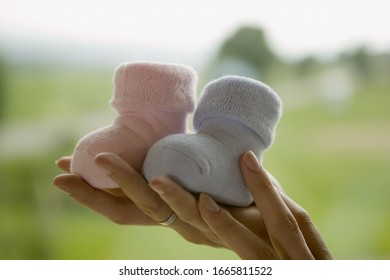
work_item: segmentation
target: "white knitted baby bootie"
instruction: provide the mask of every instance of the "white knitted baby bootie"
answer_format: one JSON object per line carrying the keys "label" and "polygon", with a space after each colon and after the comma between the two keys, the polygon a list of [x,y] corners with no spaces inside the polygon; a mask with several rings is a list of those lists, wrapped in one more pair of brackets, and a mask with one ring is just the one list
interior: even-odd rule
{"label": "white knitted baby bootie", "polygon": [[253,199],[242,177],[239,164],[239,158],[246,150],[252,150],[258,158],[262,157],[263,151],[271,145],[275,134],[275,129],[281,115],[281,100],[273,90],[264,84],[255,80],[243,77],[233,76],[225,76],[206,85],[194,116],[194,128],[197,134],[178,134],[165,137],[152,146],[145,160],[143,170],[147,180],[160,176],[169,176],[193,193],[207,193],[220,203],[237,206],[247,206],[252,203]]}

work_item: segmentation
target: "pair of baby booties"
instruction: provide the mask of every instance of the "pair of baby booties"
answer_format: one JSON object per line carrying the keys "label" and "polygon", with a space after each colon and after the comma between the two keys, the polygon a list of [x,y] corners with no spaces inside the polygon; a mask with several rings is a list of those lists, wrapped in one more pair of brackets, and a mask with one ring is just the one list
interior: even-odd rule
{"label": "pair of baby booties", "polygon": [[[253,199],[242,177],[239,164],[239,156],[247,150],[252,150],[258,158],[262,157],[263,151],[271,145],[275,134],[275,129],[281,115],[281,100],[271,88],[260,82],[249,78],[236,76],[224,76],[207,84],[204,88],[199,103],[195,106],[197,74],[191,67],[185,65],[147,62],[136,62],[121,65],[116,70],[114,76],[114,93],[109,105],[119,114],[112,124],[87,134],[75,146],[71,164],[71,172],[80,176],[92,186],[99,189],[115,189],[119,187],[104,171],[94,165],[94,157],[101,152],[109,152],[117,154],[135,170],[143,174],[147,180],[160,176],[168,176],[193,193],[207,192],[219,203],[235,206],[249,206]],[[194,134],[186,134],[186,119],[188,114],[195,110],[193,121]]]}

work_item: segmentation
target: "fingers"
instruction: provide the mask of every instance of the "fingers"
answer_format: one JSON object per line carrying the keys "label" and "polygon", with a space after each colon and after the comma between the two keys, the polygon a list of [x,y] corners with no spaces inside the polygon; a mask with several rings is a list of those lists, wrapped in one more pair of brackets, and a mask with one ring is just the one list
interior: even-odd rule
{"label": "fingers", "polygon": [[[125,162],[116,155],[107,153],[98,155],[95,160],[98,165],[108,170],[111,178],[116,181],[123,191],[134,203],[141,211],[155,221],[165,221],[174,211],[179,218],[174,221],[170,226],[190,242],[210,245],[220,247],[225,245],[209,230],[210,234],[202,230],[200,217],[196,217],[197,209],[196,202],[193,196],[189,193],[185,191],[178,185],[174,184],[174,191],[169,189],[172,185],[173,181],[166,178],[154,181],[155,191],[149,186],[142,176],[136,172]],[[182,219],[193,222],[191,224],[183,221]],[[195,228],[193,224],[197,225]]]}
{"label": "fingers", "polygon": [[135,171],[124,161],[117,155],[109,153],[101,153],[95,159],[95,163],[108,171],[110,177],[120,186],[122,190],[135,204],[140,210],[155,221],[163,221],[171,215],[172,211],[168,205],[149,187],[147,183],[141,175]]}
{"label": "fingers", "polygon": [[201,218],[198,212],[197,207],[197,202],[194,196],[188,192],[184,190],[181,186],[172,180],[166,177],[160,177],[154,179],[150,181],[150,186],[170,207],[180,218],[184,222],[190,223],[197,227],[205,227],[205,224]]}
{"label": "fingers", "polygon": [[68,174],[65,174],[54,177],[53,184],[82,204],[106,217],[117,224],[131,224],[144,225],[153,224],[154,222],[146,216],[126,197],[115,197],[101,190],[95,189],[93,188],[82,179],[80,177]]}
{"label": "fingers", "polygon": [[272,249],[267,243],[257,236],[246,227],[231,216],[229,212],[218,205],[209,195],[202,193],[199,198],[198,206],[201,215],[208,225],[216,234],[223,241],[235,252],[243,259],[276,259],[278,257]]}
{"label": "fingers", "polygon": [[241,159],[241,163],[242,171],[246,184],[249,188],[254,198],[255,203],[261,214],[268,231],[272,243],[279,256],[284,259],[312,259],[314,258],[308,246],[296,220],[277,190],[272,183],[266,172],[261,166],[255,156],[252,152],[246,152]]}
{"label": "fingers", "polygon": [[242,224],[252,232],[264,241],[270,246],[272,246],[271,242],[268,235],[267,229],[261,216],[259,211],[253,203],[250,207],[227,207],[228,212],[238,221]]}
{"label": "fingers", "polygon": [[70,173],[71,157],[72,156],[66,156],[62,157],[55,162],[58,167],[67,173]]}
{"label": "fingers", "polygon": [[294,216],[305,239],[307,244],[311,251],[315,259],[334,259],[331,253],[327,247],[319,231],[316,226],[307,212],[291,199],[285,195],[286,194],[281,193],[281,197]]}

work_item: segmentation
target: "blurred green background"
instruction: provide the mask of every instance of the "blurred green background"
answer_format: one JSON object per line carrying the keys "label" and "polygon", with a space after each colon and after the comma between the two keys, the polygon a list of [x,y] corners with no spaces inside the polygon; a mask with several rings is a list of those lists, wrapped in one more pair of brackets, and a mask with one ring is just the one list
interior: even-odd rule
{"label": "blurred green background", "polygon": [[[200,78],[198,93],[206,82],[225,74],[245,75],[266,82],[279,93],[284,103],[284,111],[273,146],[265,153],[264,164],[279,180],[287,193],[310,213],[334,255],[337,259],[386,259],[390,258],[390,56],[390,44],[386,51],[377,51],[362,43],[346,47],[325,57],[309,53],[295,58],[287,58],[280,51],[276,52],[267,37],[267,29],[260,24],[237,24],[222,35],[220,40],[202,57],[181,58],[177,56],[166,57],[162,49],[159,54],[144,51],[141,55],[136,51],[119,55],[115,47],[90,50],[89,59],[81,59],[86,52],[77,53],[78,49],[42,43],[37,39],[21,46],[20,40],[4,40],[0,47],[0,259],[237,259],[236,255],[230,251],[189,244],[169,228],[118,226],[77,203],[51,185],[52,178],[60,173],[53,162],[61,156],[71,154],[74,145],[81,136],[112,121],[115,115],[107,106],[112,92],[112,77],[115,66],[121,62],[144,59],[194,64]],[[102,62],[101,53],[116,54]]]}

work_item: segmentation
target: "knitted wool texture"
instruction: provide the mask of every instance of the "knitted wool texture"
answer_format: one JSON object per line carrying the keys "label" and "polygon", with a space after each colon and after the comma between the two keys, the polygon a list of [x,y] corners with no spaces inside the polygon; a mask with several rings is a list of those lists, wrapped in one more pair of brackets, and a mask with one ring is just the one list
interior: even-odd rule
{"label": "knitted wool texture", "polygon": [[274,138],[276,127],[281,115],[281,100],[273,90],[264,84],[255,80],[243,77],[233,76],[225,76],[206,85],[194,115],[194,129],[197,134],[178,134],[165,137],[152,146],[146,157],[143,168],[146,179],[150,180],[157,176],[170,176],[188,190],[194,193],[204,192],[209,194],[217,201],[224,204],[238,206],[247,206],[252,203],[253,199],[243,180],[239,164],[239,156],[246,151],[251,149],[261,160],[263,151],[271,145]]}
{"label": "knitted wool texture", "polygon": [[94,159],[97,154],[104,152],[110,152],[118,155],[137,171],[141,172],[142,166],[148,150],[158,140],[170,134],[185,133],[186,129],[186,119],[187,113],[193,112],[195,105],[194,97],[196,88],[197,76],[193,69],[184,65],[143,62],[138,62],[120,65],[114,75],[114,93],[109,105],[118,113],[113,123],[88,134],[81,139],[75,147],[71,164],[71,172],[80,176],[95,188],[106,189],[118,188],[117,184],[101,169],[94,164]]}

